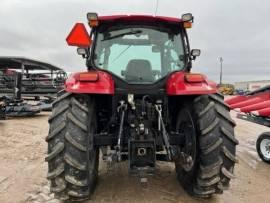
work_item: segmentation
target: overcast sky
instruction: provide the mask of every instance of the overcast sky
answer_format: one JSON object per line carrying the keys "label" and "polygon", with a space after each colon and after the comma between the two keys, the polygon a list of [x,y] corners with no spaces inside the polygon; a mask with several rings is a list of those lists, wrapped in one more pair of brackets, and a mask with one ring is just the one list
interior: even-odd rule
{"label": "overcast sky", "polygon": [[[222,56],[224,60],[224,82],[230,82],[246,80],[251,80],[270,79],[270,25],[269,21],[270,17],[270,1],[264,0],[229,0],[231,1],[219,0],[159,0],[159,5],[157,15],[180,17],[182,13],[192,12],[195,17],[194,27],[189,32],[190,39],[192,48],[199,48],[203,51],[201,55],[194,64],[193,72],[202,72],[208,75],[211,79],[219,81],[219,56]],[[68,71],[76,71],[85,69],[84,60],[76,54],[76,47],[67,47],[65,39],[74,23],[78,22],[82,22],[86,23],[86,12],[96,12],[100,15],[121,14],[148,14],[153,15],[155,11],[156,0],[67,0],[0,0],[0,56],[22,56],[45,61],[59,66]]]}

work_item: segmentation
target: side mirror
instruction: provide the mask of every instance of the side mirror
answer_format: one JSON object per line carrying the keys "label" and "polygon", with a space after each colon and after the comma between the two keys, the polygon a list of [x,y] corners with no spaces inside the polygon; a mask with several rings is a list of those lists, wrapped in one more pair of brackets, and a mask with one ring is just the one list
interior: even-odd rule
{"label": "side mirror", "polygon": [[191,52],[191,59],[194,60],[196,59],[196,57],[200,56],[201,52],[201,50],[199,49],[192,49]]}

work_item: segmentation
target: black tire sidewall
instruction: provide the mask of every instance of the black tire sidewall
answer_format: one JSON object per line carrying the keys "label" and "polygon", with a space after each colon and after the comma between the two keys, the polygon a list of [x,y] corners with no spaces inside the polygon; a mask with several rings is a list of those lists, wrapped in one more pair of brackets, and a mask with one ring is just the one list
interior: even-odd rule
{"label": "black tire sidewall", "polygon": [[181,113],[182,115],[183,111],[187,111],[190,115],[191,116],[195,132],[194,133],[196,145],[196,152],[194,162],[194,164],[191,170],[189,171],[184,170],[184,169],[181,165],[176,159],[175,164],[175,166],[179,181],[180,181],[182,185],[189,193],[193,194],[193,186],[196,182],[196,175],[198,172],[199,165],[197,160],[199,155],[198,152],[198,140],[196,134],[196,125],[194,122],[194,113],[193,113],[191,108],[190,105],[183,105],[179,112],[177,116],[176,127],[179,125],[181,120],[183,120],[181,117]]}
{"label": "black tire sidewall", "polygon": [[261,146],[260,146],[262,141],[266,139],[270,141],[270,132],[268,132],[261,134],[258,138],[256,143],[256,147],[259,157],[265,162],[269,164],[270,164],[270,159],[268,159],[262,154],[261,150]]}

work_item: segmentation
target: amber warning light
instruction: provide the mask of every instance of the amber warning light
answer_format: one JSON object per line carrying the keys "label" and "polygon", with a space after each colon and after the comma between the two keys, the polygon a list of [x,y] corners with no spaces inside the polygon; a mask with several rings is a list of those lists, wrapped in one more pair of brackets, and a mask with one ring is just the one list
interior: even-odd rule
{"label": "amber warning light", "polygon": [[87,72],[82,72],[78,74],[76,78],[77,78],[78,81],[85,82],[96,82],[98,79],[98,72],[94,71],[89,71]]}
{"label": "amber warning light", "polygon": [[205,80],[204,76],[200,74],[194,73],[190,73],[185,75],[185,80],[190,83],[193,83],[204,82]]}
{"label": "amber warning light", "polygon": [[98,17],[97,13],[87,13],[87,17],[88,23],[91,28],[96,27],[98,26],[99,22],[98,21]]}

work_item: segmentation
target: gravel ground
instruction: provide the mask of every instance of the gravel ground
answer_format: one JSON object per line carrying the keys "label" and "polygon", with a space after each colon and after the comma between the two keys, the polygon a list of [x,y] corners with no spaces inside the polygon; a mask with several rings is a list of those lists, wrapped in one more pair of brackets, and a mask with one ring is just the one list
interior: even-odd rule
{"label": "gravel ground", "polygon": [[[6,203],[10,202],[15,203],[32,202],[49,203],[58,202],[49,191],[49,185],[46,179],[47,166],[44,160],[47,148],[46,142],[44,140],[48,130],[48,125],[47,120],[50,113],[43,113],[39,115],[31,118],[17,119],[11,119],[0,122],[0,202]],[[114,166],[113,170],[108,170],[105,164],[101,162],[100,169],[99,183],[91,201],[87,202],[148,202],[203,202],[189,197],[177,182],[173,164],[157,162],[157,174],[149,178],[147,186],[141,186],[138,178],[128,176],[127,169],[127,162]],[[235,113],[231,113],[237,122],[236,135],[240,142],[240,144],[237,149],[239,161],[235,169],[235,174],[237,178],[231,182],[231,188],[222,195],[216,196],[209,200],[205,200],[205,202],[270,202],[270,197],[269,193],[270,189],[270,166],[262,162],[257,155],[255,148],[255,143],[259,134],[268,130],[268,128],[244,121],[235,118]]]}

